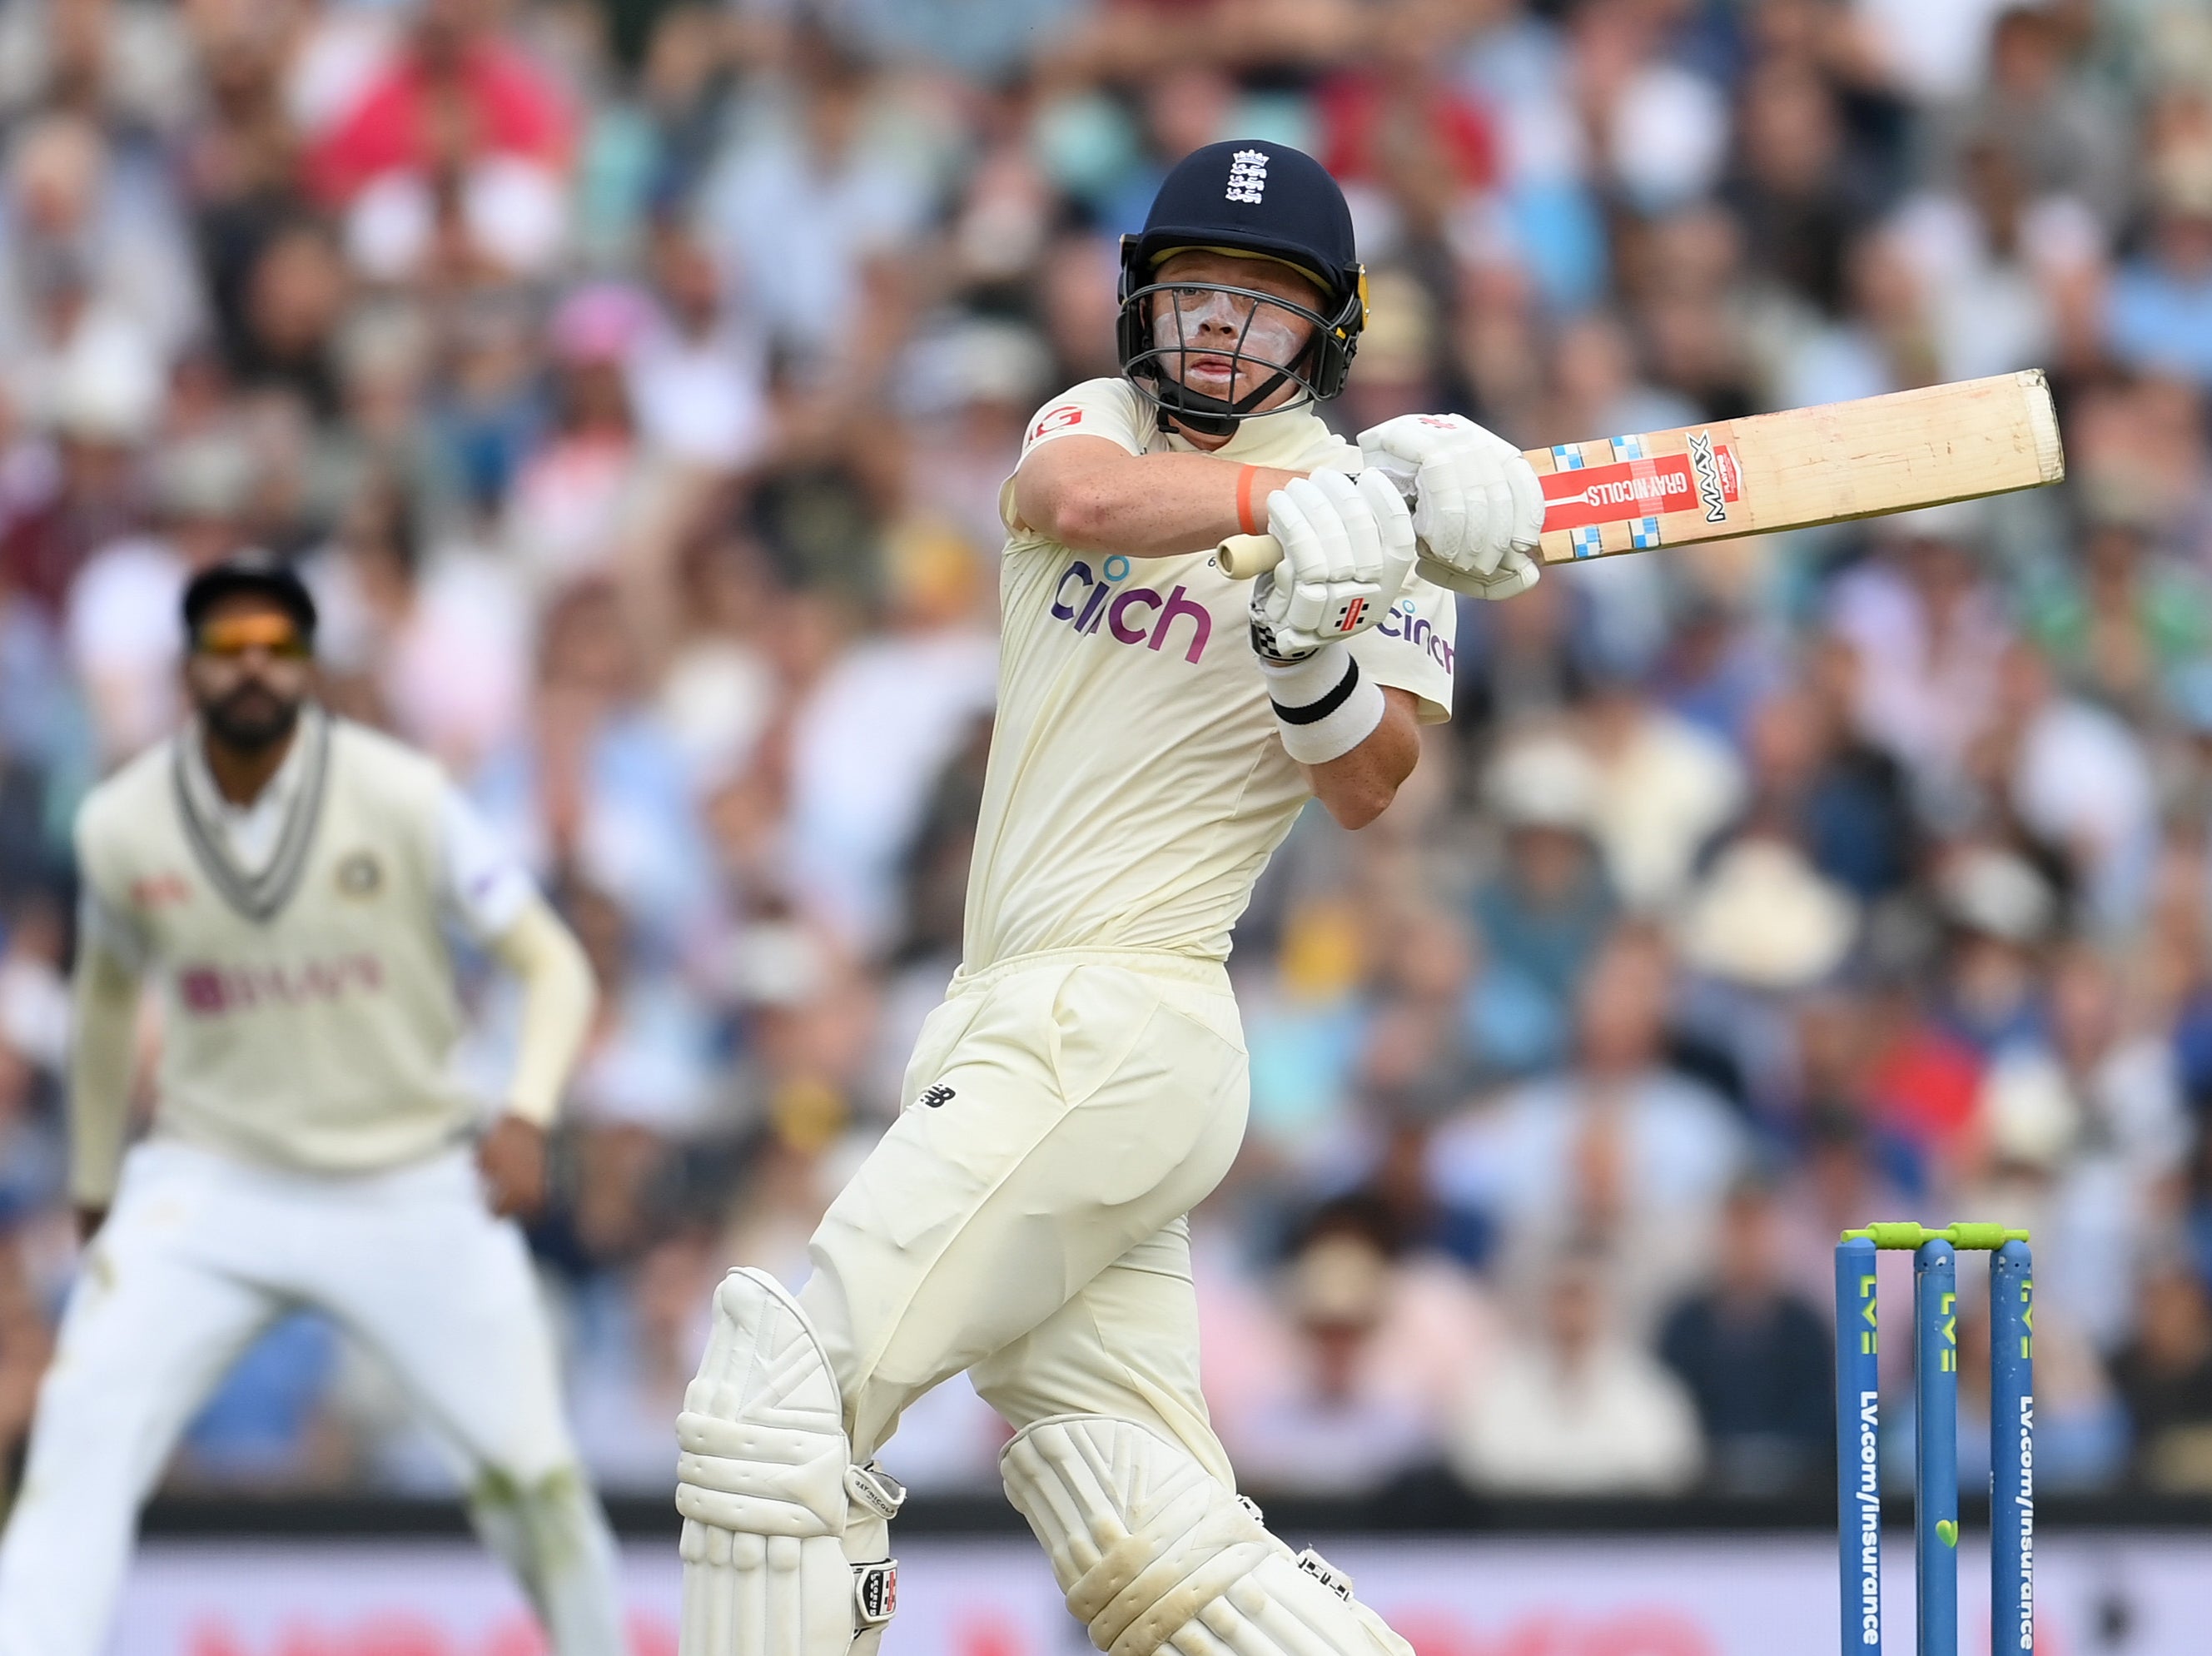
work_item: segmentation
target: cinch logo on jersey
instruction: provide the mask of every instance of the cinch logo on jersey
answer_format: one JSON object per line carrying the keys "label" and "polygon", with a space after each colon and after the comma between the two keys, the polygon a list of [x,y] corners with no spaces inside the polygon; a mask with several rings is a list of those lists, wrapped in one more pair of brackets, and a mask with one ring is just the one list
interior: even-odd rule
{"label": "cinch logo on jersey", "polygon": [[1176,621],[1187,618],[1193,623],[1184,660],[1197,663],[1211,636],[1211,614],[1203,605],[1188,597],[1186,588],[1179,583],[1165,596],[1149,588],[1115,588],[1129,574],[1130,561],[1118,553],[1105,559],[1099,574],[1083,560],[1073,561],[1060,578],[1050,614],[1086,635],[1097,633],[1103,626],[1115,642],[1161,651]]}
{"label": "cinch logo on jersey", "polygon": [[1254,205],[1261,203],[1267,181],[1268,154],[1255,149],[1243,149],[1234,152],[1224,199]]}
{"label": "cinch logo on jersey", "polygon": [[1417,615],[1410,600],[1401,600],[1386,613],[1375,630],[1382,636],[1401,640],[1425,652],[1449,674],[1455,672],[1455,653],[1453,642],[1439,633],[1428,618]]}
{"label": "cinch logo on jersey", "polygon": [[384,970],[376,956],[363,953],[295,965],[227,967],[204,964],[182,965],[178,971],[179,1000],[185,1010],[195,1016],[220,1016],[267,1007],[291,1007],[338,1001],[351,991],[377,992],[384,986]]}

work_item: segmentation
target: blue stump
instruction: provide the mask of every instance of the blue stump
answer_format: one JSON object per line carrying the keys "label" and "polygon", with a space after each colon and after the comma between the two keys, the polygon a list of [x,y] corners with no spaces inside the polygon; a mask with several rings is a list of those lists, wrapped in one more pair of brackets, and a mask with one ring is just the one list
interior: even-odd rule
{"label": "blue stump", "polygon": [[2009,1239],[1992,1257],[1990,1286],[1991,1398],[1990,1402],[1992,1656],[2033,1652],[2033,1423],[2032,1363],[2033,1264],[2028,1244]]}
{"label": "blue stump", "polygon": [[1958,1656],[1958,1467],[1956,1446],[1958,1370],[1956,1265],[1953,1245],[1941,1239],[1923,1243],[1915,1252],[1916,1519],[1918,1656]]}
{"label": "blue stump", "polygon": [[1835,1249],[1836,1401],[1841,1651],[1878,1656],[1881,1647],[1878,1349],[1876,1318],[1876,1248],[1871,1239],[1850,1237]]}

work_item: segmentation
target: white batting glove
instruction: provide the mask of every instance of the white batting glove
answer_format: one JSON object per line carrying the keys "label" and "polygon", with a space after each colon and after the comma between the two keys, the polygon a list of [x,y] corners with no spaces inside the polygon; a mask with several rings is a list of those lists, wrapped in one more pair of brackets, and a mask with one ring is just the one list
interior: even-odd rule
{"label": "white batting glove", "polygon": [[1414,468],[1417,498],[1412,518],[1423,558],[1460,577],[1443,584],[1486,598],[1509,597],[1533,585],[1540,569],[1533,558],[1540,539],[1545,506],[1535,472],[1510,442],[1459,415],[1407,415],[1383,423],[1360,434],[1359,443],[1370,466],[1392,462]]}
{"label": "white batting glove", "polygon": [[1284,548],[1281,561],[1255,581],[1250,606],[1255,648],[1264,657],[1283,661],[1301,659],[1332,642],[1349,638],[1376,625],[1395,601],[1415,559],[1415,533],[1412,514],[1395,487],[1378,472],[1357,478],[1325,471],[1295,481],[1268,496],[1268,529]]}
{"label": "white batting glove", "polygon": [[1534,586],[1540,576],[1542,563],[1525,552],[1510,549],[1494,571],[1487,575],[1455,574],[1448,584],[1451,590],[1487,600],[1510,599]]}

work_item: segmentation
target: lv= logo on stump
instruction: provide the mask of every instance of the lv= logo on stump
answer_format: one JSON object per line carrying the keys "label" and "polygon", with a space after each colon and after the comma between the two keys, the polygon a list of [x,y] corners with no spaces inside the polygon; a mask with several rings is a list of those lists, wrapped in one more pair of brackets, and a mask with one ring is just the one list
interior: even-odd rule
{"label": "lv= logo on stump", "polygon": [[2033,1266],[2027,1231],[1964,1222],[1933,1230],[1909,1221],[1879,1223],[1844,1233],[1834,1252],[1841,1650],[1878,1656],[1881,1647],[1879,1336],[1875,1262],[1881,1250],[1911,1250],[1914,1255],[1916,1649],[1919,1656],[1958,1656],[1958,1294],[1956,1252],[1962,1250],[1990,1253],[1991,1653],[2034,1651],[2033,1537]]}

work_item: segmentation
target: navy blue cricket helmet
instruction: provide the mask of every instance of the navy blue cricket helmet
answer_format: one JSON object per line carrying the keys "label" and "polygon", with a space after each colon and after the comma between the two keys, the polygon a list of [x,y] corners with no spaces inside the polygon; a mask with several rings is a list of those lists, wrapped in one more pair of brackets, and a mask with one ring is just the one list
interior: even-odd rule
{"label": "navy blue cricket helmet", "polygon": [[[1176,164],[1160,186],[1141,233],[1122,238],[1116,347],[1121,372],[1170,418],[1200,433],[1226,435],[1288,380],[1303,393],[1283,407],[1330,399],[1341,393],[1366,315],[1366,274],[1357,259],[1351,215],[1340,188],[1317,161],[1294,148],[1265,140],[1231,140],[1200,148]],[[1322,296],[1318,310],[1238,288],[1221,289],[1291,311],[1313,324],[1313,338],[1294,362],[1276,363],[1236,350],[1205,350],[1273,370],[1256,389],[1234,402],[1191,390],[1165,369],[1168,361],[1199,349],[1181,340],[1164,345],[1154,338],[1152,299],[1168,289],[1156,279],[1158,265],[1184,249],[1214,250],[1272,258],[1295,268],[1315,283]]]}

